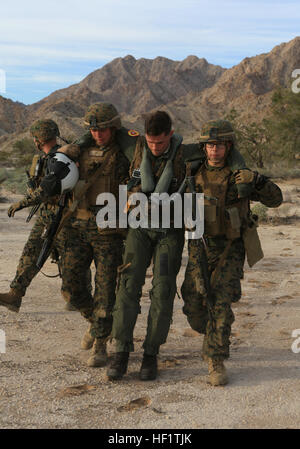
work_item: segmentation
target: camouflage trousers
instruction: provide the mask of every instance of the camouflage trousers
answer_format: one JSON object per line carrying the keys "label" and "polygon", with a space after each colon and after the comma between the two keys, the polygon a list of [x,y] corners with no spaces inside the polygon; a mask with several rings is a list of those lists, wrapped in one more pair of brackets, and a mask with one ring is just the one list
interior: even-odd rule
{"label": "camouflage trousers", "polygon": [[[39,214],[33,227],[32,228],[20,258],[15,277],[11,283],[10,287],[17,290],[24,296],[28,287],[33,279],[39,271],[36,265],[43,243],[43,239],[42,237],[46,228],[51,222],[56,212],[56,208],[47,208],[47,206],[42,206],[39,212]],[[59,255],[61,255],[63,244],[63,232],[59,235],[55,245],[55,247]]]}
{"label": "camouflage trousers", "polygon": [[[116,352],[129,352],[134,350],[133,339],[133,334],[138,314],[140,313],[140,299],[146,275],[146,271],[153,257],[153,273],[152,288],[150,292],[151,303],[148,315],[146,336],[143,345],[145,352],[150,355],[158,354],[160,345],[166,342],[172,317],[174,299],[176,292],[176,278],[180,268],[184,239],[183,229],[169,230],[165,232],[160,232],[143,229],[129,229],[125,245],[125,252],[123,262],[125,268],[120,279],[120,284],[117,294],[116,303],[113,314],[113,324],[112,337],[116,339]],[[130,264],[127,269],[126,264]]]}
{"label": "camouflage trousers", "polygon": [[[189,257],[184,280],[181,290],[184,303],[183,312],[187,317],[188,322],[193,329],[204,334],[203,347],[203,355],[221,360],[225,359],[229,357],[229,352],[231,328],[235,318],[231,306],[231,302],[237,302],[241,296],[241,283],[240,281],[243,277],[243,269],[245,257],[245,251],[242,239],[235,239],[232,243],[220,270],[214,281],[214,285],[212,289],[212,298],[214,305],[212,309],[212,321],[209,319],[207,307],[207,298],[200,261],[203,256],[203,246],[196,240],[189,240]],[[209,276],[213,273],[227,244],[227,239],[208,239],[208,248],[207,255]]]}
{"label": "camouflage trousers", "polygon": [[[122,264],[123,238],[120,234],[115,233],[109,234],[100,234],[94,217],[87,220],[72,218],[65,228],[66,237],[64,247],[64,254],[62,262],[62,274],[63,282],[62,291],[65,298],[68,301],[91,323],[91,336],[98,338],[104,338],[110,335],[112,324],[112,310],[115,303],[115,295],[117,276],[117,267]],[[96,271],[94,280],[95,284],[94,296],[86,287],[86,271],[94,260]]]}

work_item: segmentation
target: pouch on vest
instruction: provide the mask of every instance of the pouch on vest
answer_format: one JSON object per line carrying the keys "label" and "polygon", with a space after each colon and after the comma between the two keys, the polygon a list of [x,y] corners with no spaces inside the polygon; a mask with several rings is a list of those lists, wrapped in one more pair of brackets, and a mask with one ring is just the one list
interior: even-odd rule
{"label": "pouch on vest", "polygon": [[240,232],[241,222],[239,214],[239,211],[237,207],[232,207],[232,208],[225,209],[229,216],[229,220],[230,225],[226,227],[226,237],[229,239],[235,239],[240,237]]}
{"label": "pouch on vest", "polygon": [[41,176],[42,167],[43,163],[42,159],[40,155],[34,155],[33,157],[31,166],[29,171],[30,177],[34,177]]}
{"label": "pouch on vest", "polygon": [[86,196],[88,201],[88,204],[93,206],[96,205],[96,201],[99,194],[104,193],[111,192],[111,181],[110,176],[104,175],[102,175],[102,176],[96,179],[87,192]]}
{"label": "pouch on vest", "polygon": [[258,225],[257,220],[252,215],[250,221],[247,228],[243,232],[243,239],[247,257],[247,261],[250,267],[251,267],[260,260],[264,257],[260,241],[257,230]]}
{"label": "pouch on vest", "polygon": [[204,208],[204,212],[205,220],[210,223],[212,223],[216,222],[217,216],[217,209],[216,205],[205,205]]}
{"label": "pouch on vest", "polygon": [[219,210],[216,204],[213,205],[209,204],[204,204],[204,223],[205,229],[204,231],[206,235],[213,236],[219,235],[221,232],[221,225],[219,217]]}

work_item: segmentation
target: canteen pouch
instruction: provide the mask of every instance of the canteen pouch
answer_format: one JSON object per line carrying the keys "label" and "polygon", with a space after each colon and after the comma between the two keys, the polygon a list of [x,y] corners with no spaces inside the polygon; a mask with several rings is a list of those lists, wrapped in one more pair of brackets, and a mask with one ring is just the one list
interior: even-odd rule
{"label": "canteen pouch", "polygon": [[241,220],[240,219],[239,211],[237,207],[234,207],[226,209],[226,213],[228,214],[229,220],[226,227],[226,238],[230,240],[232,240],[240,237]]}

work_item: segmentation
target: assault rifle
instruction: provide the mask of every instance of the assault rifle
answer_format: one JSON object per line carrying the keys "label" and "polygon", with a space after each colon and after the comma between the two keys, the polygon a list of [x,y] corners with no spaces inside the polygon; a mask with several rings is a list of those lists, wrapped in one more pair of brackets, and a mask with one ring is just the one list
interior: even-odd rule
{"label": "assault rifle", "polygon": [[58,211],[48,228],[45,235],[45,239],[37,261],[36,266],[40,271],[49,256],[56,236],[61,228],[61,224],[63,217],[63,213],[68,201],[68,194],[66,193],[61,195],[58,205],[59,207]]}
{"label": "assault rifle", "polygon": [[[215,325],[215,321],[213,317],[214,298],[213,297],[211,285],[211,276],[208,269],[207,248],[207,243],[203,234],[199,239],[196,239],[196,243],[199,249],[198,253],[199,257],[198,262],[200,266],[206,294],[207,300],[207,307],[209,319],[214,327]],[[179,188],[178,193],[183,194],[187,187],[192,196],[192,208],[193,220],[195,219],[196,197],[196,192],[195,179],[191,172],[198,168],[201,162],[197,161],[193,161],[189,166],[188,172]]]}
{"label": "assault rifle", "polygon": [[[37,183],[37,176],[31,177],[28,170],[26,170],[26,174],[28,178],[27,184],[28,188],[32,190],[33,191],[37,188],[38,184]],[[28,216],[26,220],[26,223],[28,223],[38,210],[40,206],[40,204],[37,204],[32,207]]]}

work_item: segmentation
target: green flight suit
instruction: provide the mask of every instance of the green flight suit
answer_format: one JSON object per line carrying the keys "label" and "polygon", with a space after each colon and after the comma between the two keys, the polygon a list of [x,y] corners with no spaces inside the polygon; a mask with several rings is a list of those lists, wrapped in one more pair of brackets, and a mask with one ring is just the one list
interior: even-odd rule
{"label": "green flight suit", "polygon": [[[124,266],[131,264],[121,274],[113,315],[112,337],[116,339],[116,352],[129,352],[134,350],[133,343],[133,332],[140,309],[139,303],[145,279],[147,269],[153,257],[153,273],[152,288],[150,294],[151,304],[148,316],[147,332],[143,346],[146,354],[153,355],[158,354],[160,345],[166,342],[172,316],[174,299],[176,292],[176,279],[181,263],[182,252],[184,243],[184,228],[176,229],[171,228],[167,229],[160,228],[156,229],[147,228],[129,229],[125,245],[125,252],[123,260]],[[158,157],[153,156],[144,142],[144,147],[137,147],[131,166],[131,173],[142,168],[146,157],[149,163],[148,172],[152,171],[153,193],[154,186],[163,185],[164,168],[169,167],[168,162],[172,161],[173,171],[173,176],[169,183],[169,188],[167,193],[171,194],[177,191],[183,180],[185,171],[184,160],[184,147],[181,143],[182,139],[178,136],[174,135],[171,140],[171,145],[168,152]],[[143,192],[142,186],[147,184],[141,174],[141,184],[135,190]]]}

